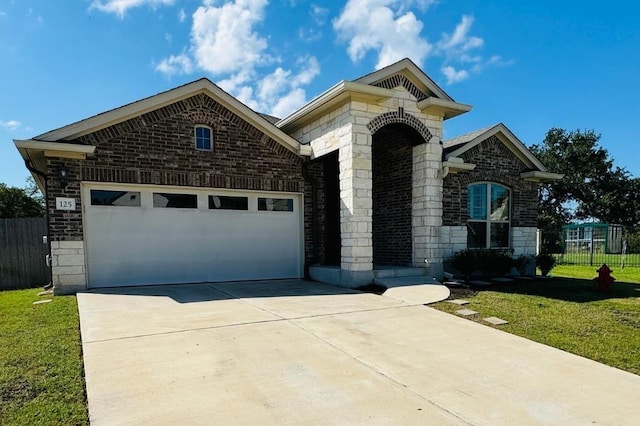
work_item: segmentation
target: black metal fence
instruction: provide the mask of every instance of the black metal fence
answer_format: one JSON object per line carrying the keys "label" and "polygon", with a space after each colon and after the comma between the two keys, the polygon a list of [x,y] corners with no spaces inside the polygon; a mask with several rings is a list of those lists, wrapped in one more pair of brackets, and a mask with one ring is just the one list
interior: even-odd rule
{"label": "black metal fence", "polygon": [[629,267],[640,267],[640,247],[635,242],[635,237],[622,234],[622,228],[616,225],[598,224],[586,224],[584,225],[573,225],[564,227],[562,244],[561,248],[553,251],[557,260],[558,264],[568,264],[598,266],[604,263],[620,268]]}
{"label": "black metal fence", "polygon": [[4,290],[35,287],[46,285],[49,281],[49,269],[46,265],[45,258],[48,252],[47,244],[43,244],[43,236],[47,235],[45,218],[22,218],[18,219],[0,219],[0,291]]}

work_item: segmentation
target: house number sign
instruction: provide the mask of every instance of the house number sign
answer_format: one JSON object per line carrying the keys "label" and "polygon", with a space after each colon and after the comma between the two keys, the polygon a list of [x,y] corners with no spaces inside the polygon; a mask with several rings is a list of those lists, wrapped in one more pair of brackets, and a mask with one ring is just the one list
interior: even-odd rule
{"label": "house number sign", "polygon": [[56,197],[56,208],[57,210],[61,210],[72,211],[76,209],[76,203],[74,198]]}

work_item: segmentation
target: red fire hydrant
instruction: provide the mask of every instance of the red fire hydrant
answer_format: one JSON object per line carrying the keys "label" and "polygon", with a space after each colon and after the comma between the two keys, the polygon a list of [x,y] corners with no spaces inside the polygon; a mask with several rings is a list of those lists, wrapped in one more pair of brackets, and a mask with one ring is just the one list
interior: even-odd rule
{"label": "red fire hydrant", "polygon": [[616,279],[611,275],[613,271],[604,263],[600,268],[595,271],[598,272],[598,277],[593,279],[595,282],[598,290],[605,292],[609,291],[611,286]]}

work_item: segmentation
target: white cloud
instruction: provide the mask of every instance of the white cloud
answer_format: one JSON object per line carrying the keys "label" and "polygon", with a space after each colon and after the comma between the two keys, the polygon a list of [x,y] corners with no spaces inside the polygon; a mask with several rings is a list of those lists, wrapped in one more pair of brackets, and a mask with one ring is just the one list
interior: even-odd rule
{"label": "white cloud", "polygon": [[451,84],[459,82],[466,80],[469,76],[469,72],[465,70],[457,70],[451,66],[445,66],[440,69],[445,76],[447,80],[447,84]]}
{"label": "white cloud", "polygon": [[258,65],[269,61],[269,57],[264,53],[268,42],[255,31],[254,26],[263,20],[267,0],[235,0],[219,7],[215,7],[208,3],[199,7],[193,15],[193,24],[191,33],[192,53],[196,62],[200,68],[215,75],[237,72],[246,68],[252,68]]}
{"label": "white cloud", "polygon": [[169,33],[165,33],[165,36],[164,37],[166,41],[170,44],[172,41],[172,35]]}
{"label": "white cloud", "polygon": [[458,58],[468,54],[470,50],[481,48],[484,44],[484,40],[478,37],[469,35],[474,20],[473,16],[463,15],[461,21],[456,27],[452,34],[443,34],[441,39],[437,44],[438,48],[449,58]]}
{"label": "white cloud", "polygon": [[21,122],[16,120],[14,120],[4,121],[0,120],[0,127],[10,131],[13,131],[17,129],[21,126]]}
{"label": "white cloud", "polygon": [[96,9],[102,12],[116,14],[118,17],[123,18],[125,14],[129,9],[146,5],[155,8],[161,6],[173,5],[174,0],[93,0],[90,6],[90,9]]}
{"label": "white cloud", "polygon": [[180,9],[178,13],[178,19],[180,23],[182,23],[184,22],[186,18],[186,14],[184,10],[185,9]]}
{"label": "white cloud", "polygon": [[160,63],[156,65],[155,69],[160,72],[168,76],[176,74],[190,74],[193,70],[193,65],[191,60],[185,53],[178,55],[172,55],[167,58],[163,59]]}
{"label": "white cloud", "polygon": [[311,6],[311,10],[310,13],[312,17],[317,25],[321,26],[325,24],[329,13],[329,9],[314,4],[314,5]]}
{"label": "white cloud", "polygon": [[[470,77],[472,73],[478,74],[488,67],[499,67],[512,65],[513,61],[503,59],[500,55],[494,55],[487,59],[477,52],[484,46],[484,39],[470,34],[474,20],[473,16],[463,15],[460,21],[452,33],[443,35],[436,45],[438,51],[445,59],[441,70],[447,80],[447,84],[453,84],[465,80]],[[456,64],[457,68],[452,65]]]}
{"label": "white cloud", "polygon": [[267,0],[233,0],[220,5],[212,0],[204,0],[202,5],[193,14],[190,45],[182,54],[170,56],[155,66],[156,70],[169,76],[176,74],[187,74],[197,70],[204,71],[212,75],[219,86],[254,110],[278,116],[285,116],[304,103],[306,94],[303,86],[307,85],[320,73],[320,67],[316,58],[312,56],[299,58],[292,70],[279,66],[262,78],[259,70],[281,61],[269,53],[267,39],[259,33],[258,28],[263,21]]}
{"label": "white cloud", "polygon": [[349,0],[339,17],[334,20],[333,25],[340,41],[348,42],[348,52],[350,59],[354,62],[361,60],[368,52],[373,51],[377,53],[378,57],[376,68],[381,68],[405,57],[409,57],[420,66],[431,53],[433,46],[420,34],[423,28],[423,23],[408,9],[415,4],[424,9],[433,4],[434,0]]}

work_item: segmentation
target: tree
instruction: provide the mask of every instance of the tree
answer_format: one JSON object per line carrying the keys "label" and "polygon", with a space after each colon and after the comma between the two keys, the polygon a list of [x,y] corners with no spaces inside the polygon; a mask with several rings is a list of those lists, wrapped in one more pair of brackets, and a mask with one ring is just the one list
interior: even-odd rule
{"label": "tree", "polygon": [[25,188],[9,187],[5,183],[0,183],[0,218],[15,218],[40,217],[44,215],[45,210],[43,198],[39,191],[35,192],[29,190],[29,187]]}
{"label": "tree", "polygon": [[563,129],[552,128],[547,133],[542,143],[531,147],[531,151],[552,172],[565,174],[563,179],[543,184],[540,191],[540,208],[538,218],[538,226],[542,229],[545,247],[556,249],[562,238],[561,227],[573,220],[593,220],[624,225],[629,230],[635,228],[640,221],[640,180],[631,178],[625,169],[615,166],[607,150],[599,146],[600,135],[591,130],[583,131],[578,130],[569,132]]}

